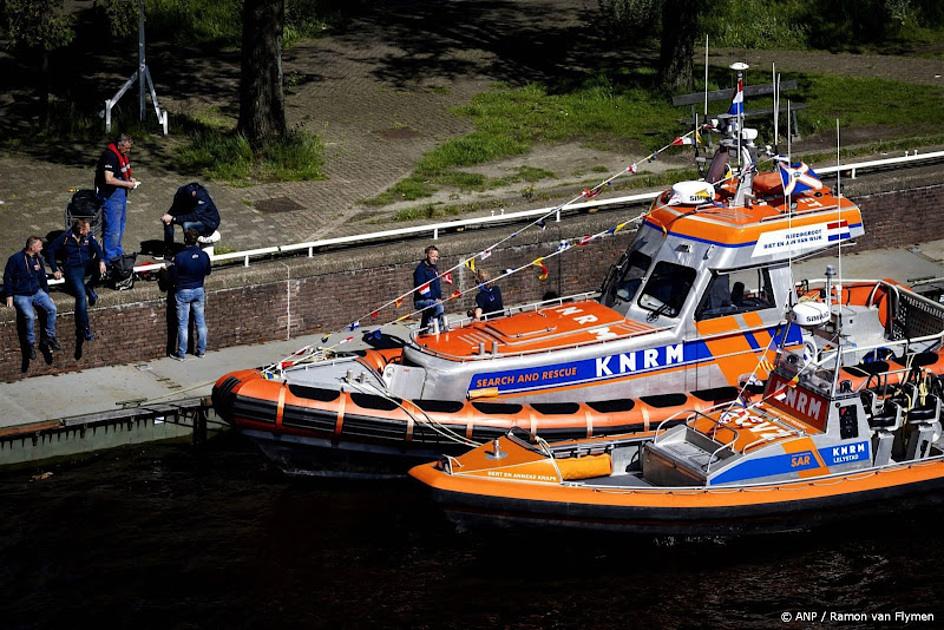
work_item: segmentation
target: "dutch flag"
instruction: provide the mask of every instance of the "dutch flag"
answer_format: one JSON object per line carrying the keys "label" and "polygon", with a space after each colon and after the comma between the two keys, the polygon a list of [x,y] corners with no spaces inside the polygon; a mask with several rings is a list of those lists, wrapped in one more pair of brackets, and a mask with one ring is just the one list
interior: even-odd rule
{"label": "dutch flag", "polygon": [[419,295],[423,296],[427,296],[431,293],[431,288],[430,283],[427,282],[419,287],[418,291]]}
{"label": "dutch flag", "polygon": [[744,111],[743,104],[744,99],[743,88],[743,79],[738,79],[737,88],[730,106],[728,112],[731,116],[742,115]]}

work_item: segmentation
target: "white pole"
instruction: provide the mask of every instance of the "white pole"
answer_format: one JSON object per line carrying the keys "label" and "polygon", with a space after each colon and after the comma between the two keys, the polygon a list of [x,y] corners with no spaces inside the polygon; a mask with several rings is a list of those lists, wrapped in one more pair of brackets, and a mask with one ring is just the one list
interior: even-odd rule
{"label": "white pole", "polygon": [[709,41],[708,34],[705,35],[705,66],[704,70],[705,74],[704,87],[705,94],[704,105],[704,116],[706,121],[708,118],[708,65]]}

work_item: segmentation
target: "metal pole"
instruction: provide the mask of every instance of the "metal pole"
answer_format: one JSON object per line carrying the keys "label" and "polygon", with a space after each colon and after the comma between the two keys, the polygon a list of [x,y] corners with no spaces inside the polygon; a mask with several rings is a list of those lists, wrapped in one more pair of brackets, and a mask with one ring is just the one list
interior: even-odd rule
{"label": "metal pole", "polygon": [[145,78],[146,59],[145,58],[145,15],[144,0],[139,0],[139,40],[138,44],[139,60],[138,76],[139,86],[139,120],[144,121],[146,117],[146,102],[145,97],[146,93]]}

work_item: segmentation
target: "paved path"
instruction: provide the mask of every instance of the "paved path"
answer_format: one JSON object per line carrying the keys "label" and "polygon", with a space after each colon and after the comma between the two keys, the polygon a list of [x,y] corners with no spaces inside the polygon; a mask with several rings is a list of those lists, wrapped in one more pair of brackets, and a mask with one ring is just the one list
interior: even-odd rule
{"label": "paved path", "polygon": [[[371,208],[362,203],[411,173],[419,157],[445,140],[470,131],[470,122],[452,110],[500,82],[515,85],[533,81],[551,80],[565,83],[605,64],[633,65],[633,51],[615,51],[586,23],[585,6],[565,0],[467,0],[449,3],[429,0],[372,7],[336,32],[290,49],[285,56],[289,122],[317,133],[327,145],[326,180],[258,185],[244,188],[208,183],[223,213],[224,247],[235,250],[303,241],[320,237],[383,229],[390,210]],[[99,147],[69,147],[53,162],[0,153],[0,252],[14,252],[31,232],[44,235],[63,227],[63,211],[73,188],[89,187]],[[227,52],[214,57],[212,64],[200,64],[197,53],[180,60],[156,44],[150,59],[163,103],[180,112],[214,107],[228,117],[235,115],[239,55]],[[783,69],[861,74],[935,84],[943,61],[928,59],[808,52],[718,51],[713,59],[719,63],[738,57],[763,66],[774,58]],[[194,177],[158,170],[148,156],[168,149],[160,139],[134,153],[136,173],[145,184],[131,196],[125,245],[130,251],[161,238],[160,216],[169,204],[175,188]],[[562,154],[570,165],[603,165],[614,170],[640,157],[585,149],[575,145],[539,147],[525,159],[529,166],[545,168],[566,178],[574,172],[560,165]],[[435,199],[454,203],[481,198],[492,209],[502,206],[501,194],[522,200],[515,188],[488,195],[458,195],[448,190]],[[268,213],[265,200],[284,199],[292,209]],[[581,188],[573,181],[539,183],[538,187],[564,184],[569,193]],[[513,168],[526,162],[521,158],[488,168]],[[569,197],[566,192],[546,202],[553,203]]]}

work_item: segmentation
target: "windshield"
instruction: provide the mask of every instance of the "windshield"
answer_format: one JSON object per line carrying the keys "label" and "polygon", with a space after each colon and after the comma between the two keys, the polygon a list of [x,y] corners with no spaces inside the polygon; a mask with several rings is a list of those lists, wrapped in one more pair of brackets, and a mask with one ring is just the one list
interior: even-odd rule
{"label": "windshield", "polygon": [[608,287],[603,303],[608,306],[612,306],[622,303],[629,303],[635,298],[644,277],[651,263],[651,258],[637,250],[630,253],[629,257],[621,269],[617,269],[617,275],[615,281]]}
{"label": "windshield", "polygon": [[640,307],[654,312],[652,318],[662,315],[669,317],[677,317],[692,287],[696,274],[693,268],[663,261],[657,264],[638,301]]}

